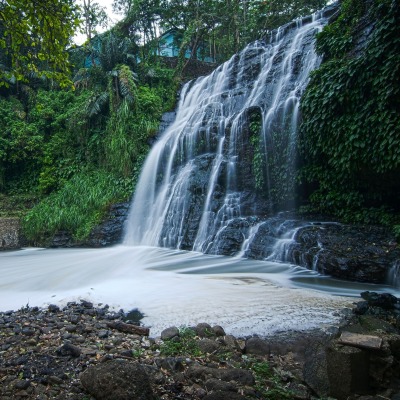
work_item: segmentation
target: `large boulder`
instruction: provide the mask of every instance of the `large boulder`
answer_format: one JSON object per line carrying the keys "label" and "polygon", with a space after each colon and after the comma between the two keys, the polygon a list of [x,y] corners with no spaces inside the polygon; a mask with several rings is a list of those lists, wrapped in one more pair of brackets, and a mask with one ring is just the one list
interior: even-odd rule
{"label": "large boulder", "polygon": [[142,400],[151,400],[155,399],[150,383],[149,378],[143,366],[136,362],[132,362],[124,360],[117,359],[90,367],[81,374],[81,382],[86,391],[99,400],[129,400],[133,399]]}

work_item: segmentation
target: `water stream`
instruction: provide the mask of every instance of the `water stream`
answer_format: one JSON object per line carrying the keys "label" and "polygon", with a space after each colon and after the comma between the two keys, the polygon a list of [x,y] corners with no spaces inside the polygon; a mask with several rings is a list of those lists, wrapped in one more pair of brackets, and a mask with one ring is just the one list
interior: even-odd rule
{"label": "water stream", "polygon": [[139,308],[146,316],[143,322],[151,328],[151,335],[158,335],[163,328],[173,325],[179,326],[205,322],[222,325],[230,333],[237,335],[249,335],[255,333],[265,335],[284,330],[301,330],[335,324],[338,319],[337,310],[351,306],[355,296],[364,290],[393,292],[393,288],[339,281],[289,264],[264,261],[259,261],[143,246],[117,246],[112,248],[98,249],[27,249],[18,251],[0,252],[0,312],[28,306],[64,305],[69,301],[85,299],[95,303],[109,304],[112,308],[128,310]]}

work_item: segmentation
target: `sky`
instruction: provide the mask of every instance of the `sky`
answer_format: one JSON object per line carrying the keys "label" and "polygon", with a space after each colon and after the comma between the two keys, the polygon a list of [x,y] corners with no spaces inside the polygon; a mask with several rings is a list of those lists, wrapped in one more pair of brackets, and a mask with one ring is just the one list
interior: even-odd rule
{"label": "sky", "polygon": [[[98,29],[99,33],[112,27],[117,22],[122,18],[122,16],[114,13],[112,9],[113,0],[96,0],[94,1],[106,8],[106,12],[110,19],[109,25],[108,28],[104,29]],[[74,41],[77,45],[81,45],[86,39],[85,35],[83,34],[77,33],[79,34],[75,35]],[[83,0],[77,0],[77,4],[81,5],[83,4]]]}

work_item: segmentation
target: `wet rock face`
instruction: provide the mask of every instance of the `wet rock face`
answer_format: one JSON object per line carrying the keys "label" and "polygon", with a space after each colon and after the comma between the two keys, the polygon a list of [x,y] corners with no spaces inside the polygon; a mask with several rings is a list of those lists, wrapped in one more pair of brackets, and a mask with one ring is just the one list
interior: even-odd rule
{"label": "wet rock face", "polygon": [[109,214],[107,219],[100,225],[95,228],[91,233],[87,241],[87,245],[94,247],[101,247],[121,243],[123,236],[123,231],[124,223],[126,219],[128,213],[129,207],[129,203],[119,203],[111,206]]}
{"label": "wet rock face", "polygon": [[386,283],[390,269],[400,256],[400,252],[390,234],[383,228],[367,226],[352,226],[336,224],[324,224],[303,227],[298,230],[295,237],[296,243],[289,253],[289,261],[319,272],[339,278],[363,282]]}
{"label": "wet rock face", "polygon": [[392,234],[384,228],[372,226],[353,226],[330,222],[309,222],[300,220],[294,215],[282,215],[259,224],[256,232],[245,251],[245,257],[257,259],[266,259],[291,263],[341,279],[363,282],[378,283],[387,283],[394,286],[399,286],[399,270],[400,250]]}

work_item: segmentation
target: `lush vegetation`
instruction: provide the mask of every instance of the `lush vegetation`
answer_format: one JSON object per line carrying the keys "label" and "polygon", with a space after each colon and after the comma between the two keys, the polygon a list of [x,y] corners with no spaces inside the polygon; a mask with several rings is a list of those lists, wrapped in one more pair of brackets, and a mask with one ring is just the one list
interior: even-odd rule
{"label": "lush vegetation", "polygon": [[65,87],[71,84],[69,73],[70,66],[68,56],[65,52],[65,48],[71,43],[72,36],[79,25],[79,10],[72,0],[42,0],[38,1],[12,0],[2,1],[0,3],[0,86],[8,87],[20,81],[27,81],[29,77],[39,79],[51,79]]}
{"label": "lush vegetation", "polygon": [[[2,215],[25,215],[23,223],[27,236],[37,243],[50,237],[59,230],[69,231],[77,240],[86,237],[94,225],[102,219],[110,204],[130,197],[151,140],[157,129],[161,113],[174,107],[177,91],[189,62],[183,57],[188,48],[192,49],[191,59],[201,49],[219,62],[228,58],[247,43],[297,16],[307,14],[323,6],[326,0],[229,1],[155,0],[114,0],[114,6],[123,16],[123,20],[105,34],[96,35],[96,28],[108,23],[104,10],[93,0],[84,0],[79,8],[73,0],[40,1],[0,0],[0,207]],[[175,29],[180,56],[175,70],[167,68],[155,51],[160,44],[159,33],[169,29]],[[71,46],[71,40],[80,22],[87,39],[83,47]],[[37,205],[27,213],[32,204]]]}
{"label": "lush vegetation", "polygon": [[126,52],[110,51],[120,48],[123,40],[112,33],[105,35],[98,56],[99,63],[94,67],[78,70],[73,78],[75,90],[53,90],[43,87],[36,90],[27,84],[20,85],[17,92],[13,86],[0,101],[1,130],[0,145],[0,188],[2,192],[23,202],[27,195],[44,199],[25,217],[24,226],[27,237],[35,241],[50,237],[58,230],[66,230],[79,239],[86,237],[94,225],[99,222],[111,203],[129,198],[149,147],[148,141],[155,134],[162,111],[171,106],[175,97],[176,85],[172,72],[153,64],[154,73],[162,74],[163,80],[150,82],[145,70],[139,77],[133,72]]}
{"label": "lush vegetation", "polygon": [[[326,0],[219,1],[165,0],[114,0],[114,8],[124,15],[122,21],[105,34],[96,36],[96,26],[105,24],[107,18],[99,5],[91,0],[84,1],[82,10],[72,0],[42,1],[0,0],[0,207],[2,215],[22,215],[27,207],[39,203],[25,216],[24,225],[27,234],[33,241],[47,238],[59,230],[67,230],[78,239],[84,238],[101,219],[112,202],[129,199],[162,112],[174,106],[177,90],[189,61],[183,57],[189,47],[193,59],[199,49],[218,62],[224,61],[250,41],[300,15],[308,14],[324,5]],[[400,236],[400,206],[398,201],[400,164],[400,43],[399,3],[391,0],[374,1],[343,0],[339,17],[317,37],[317,50],[323,57],[322,67],[314,73],[302,103],[302,122],[300,148],[302,161],[300,179],[305,209],[332,215],[347,221],[393,225]],[[176,70],[167,68],[154,52],[160,45],[159,32],[174,28],[180,53]],[[254,167],[257,191],[265,184],[258,136],[251,134],[252,144],[255,150]],[[71,40],[80,20],[88,41],[80,48],[71,47]],[[251,133],[258,131],[260,122],[255,116],[250,122]],[[373,30],[362,33],[362,23],[372,21]]]}
{"label": "lush vegetation", "polygon": [[188,46],[191,51],[191,58],[195,58],[198,51],[218,62],[224,61],[247,44],[264,36],[266,32],[292,20],[297,17],[307,15],[321,8],[326,4],[326,0],[271,0],[267,1],[259,0],[246,1],[234,0],[149,0],[114,0],[114,8],[125,15],[124,20],[118,26],[125,35],[135,35],[143,38],[146,43],[152,44],[156,49],[159,45],[157,27],[164,31],[171,29],[175,30],[177,45],[180,49],[180,59],[179,70],[183,70],[188,64],[182,59]]}
{"label": "lush vegetation", "polygon": [[[400,236],[399,200],[400,186],[399,176],[400,169],[400,3],[390,0],[367,2],[356,0],[344,0],[342,6],[340,16],[317,37],[317,50],[324,57],[322,66],[313,73],[311,82],[302,101],[303,121],[301,131],[301,149],[303,160],[301,179],[310,201],[308,209],[333,215],[349,222],[378,223],[393,225]],[[374,26],[371,32],[363,31],[363,22]]]}

